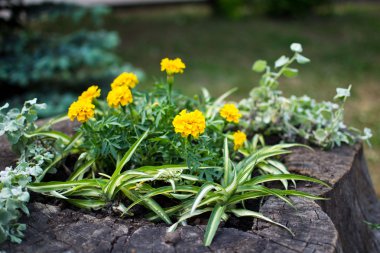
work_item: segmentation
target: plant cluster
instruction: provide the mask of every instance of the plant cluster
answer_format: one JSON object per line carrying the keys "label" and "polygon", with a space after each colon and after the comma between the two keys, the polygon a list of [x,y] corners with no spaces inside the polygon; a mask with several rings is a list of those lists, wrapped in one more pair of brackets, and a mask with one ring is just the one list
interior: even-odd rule
{"label": "plant cluster", "polygon": [[[258,212],[247,208],[246,201],[259,200],[274,195],[292,206],[291,196],[320,199],[316,196],[293,189],[296,180],[308,181],[325,185],[322,181],[305,176],[290,174],[279,158],[290,153],[291,148],[300,144],[279,144],[272,146],[266,146],[265,138],[274,134],[283,137],[285,141],[303,137],[310,142],[327,148],[344,142],[353,143],[359,136],[346,130],[342,124],[344,106],[326,107],[334,120],[326,118],[316,121],[307,118],[301,121],[300,116],[308,115],[310,110],[317,115],[322,114],[313,111],[318,105],[310,105],[296,98],[289,99],[283,98],[277,89],[278,79],[282,74],[293,75],[297,71],[289,66],[293,61],[306,62],[307,58],[301,55],[302,47],[298,44],[292,44],[291,49],[296,52],[292,58],[282,57],[275,64],[279,72],[272,72],[264,60],[254,63],[254,71],[265,71],[260,86],[252,91],[250,97],[237,103],[224,102],[234,89],[214,100],[204,88],[202,96],[188,97],[173,90],[175,80],[187,67],[181,59],[162,59],[161,70],[166,73],[166,79],[156,83],[151,91],[141,92],[135,89],[139,82],[138,76],[133,73],[124,72],[114,79],[106,96],[102,100],[102,91],[95,84],[81,94],[68,109],[67,117],[62,117],[38,128],[32,123],[18,134],[23,143],[18,149],[47,157],[40,163],[34,161],[35,154],[25,160],[29,168],[38,163],[38,169],[15,169],[27,175],[27,184],[16,183],[14,187],[20,187],[25,192],[25,185],[28,190],[62,199],[80,208],[91,209],[110,209],[128,216],[135,215],[135,205],[143,206],[146,211],[136,213],[150,220],[160,220],[170,225],[168,231],[174,231],[179,224],[185,225],[196,216],[204,217],[209,214],[204,240],[205,245],[210,245],[221,222],[226,221],[232,215],[239,217],[246,216],[261,219],[286,228]],[[72,137],[50,129],[53,123],[67,118],[78,121],[80,125]],[[318,142],[301,134],[301,130],[315,137],[319,131],[326,131],[335,124],[335,132],[329,132],[328,139]],[[62,167],[66,169],[60,181],[47,181],[45,174]],[[16,113],[3,118],[3,126],[13,125],[9,121],[19,119]],[[348,90],[340,89],[338,99],[346,100]],[[278,181],[283,188],[274,188],[268,183]],[[2,228],[16,223],[17,216],[12,222],[6,220]],[[45,149],[33,151],[38,144],[53,150]],[[1,184],[3,190],[9,188],[7,184]],[[11,127],[0,133],[10,133]],[[22,199],[23,203],[28,199],[25,193]],[[14,170],[6,169],[4,175]],[[290,132],[294,128],[299,132]]]}
{"label": "plant cluster", "polygon": [[40,138],[37,140],[29,134],[35,131],[37,127],[34,123],[37,118],[37,110],[45,107],[45,104],[37,104],[35,99],[30,101],[26,101],[21,111],[17,109],[12,109],[3,114],[3,110],[7,108],[8,104],[0,108],[0,136],[5,134],[12,145],[13,148],[20,156],[15,167],[7,167],[0,172],[0,243],[8,239],[13,242],[20,243],[26,226],[18,221],[21,216],[21,212],[28,215],[29,213],[26,203],[29,201],[29,194],[27,190],[27,185],[43,173],[43,169],[46,165],[51,163],[56,155],[57,149],[54,148],[53,143],[50,139]]}
{"label": "plant cluster", "polygon": [[261,133],[266,136],[278,136],[281,140],[293,142],[296,141],[302,141],[329,149],[344,143],[352,145],[359,139],[368,141],[372,135],[371,130],[367,128],[364,129],[363,133],[357,129],[352,127],[347,127],[344,123],[344,104],[350,95],[351,85],[347,88],[337,88],[337,93],[334,98],[337,103],[329,102],[318,102],[311,98],[305,95],[301,97],[292,96],[289,98],[282,96],[282,92],[278,89],[279,83],[279,78],[283,76],[291,78],[298,75],[298,70],[289,66],[295,62],[302,64],[308,63],[310,60],[301,54],[303,50],[301,45],[297,43],[293,43],[290,48],[294,53],[293,57],[282,56],[275,62],[273,70],[264,60],[257,60],[253,66],[253,70],[263,74],[260,80],[260,85],[252,90],[249,98],[241,100],[239,104],[239,108],[244,116],[244,121],[243,125],[257,133]]}

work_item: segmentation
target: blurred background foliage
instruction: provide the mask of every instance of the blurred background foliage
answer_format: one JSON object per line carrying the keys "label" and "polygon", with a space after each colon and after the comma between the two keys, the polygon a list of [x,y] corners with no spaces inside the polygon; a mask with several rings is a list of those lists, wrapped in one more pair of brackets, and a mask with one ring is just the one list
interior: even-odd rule
{"label": "blurred background foliage", "polygon": [[215,15],[216,14],[222,17],[233,19],[237,19],[248,16],[256,15],[264,15],[277,18],[282,17],[303,17],[316,12],[322,8],[320,7],[328,8],[331,6],[332,0],[211,0]]}
{"label": "blurred background foliage", "polygon": [[96,83],[103,86],[105,96],[111,79],[120,72],[134,69],[127,62],[144,71],[146,80],[139,84],[139,89],[148,89],[156,80],[164,77],[159,68],[160,60],[165,57],[181,57],[187,65],[185,74],[177,77],[175,86],[187,94],[200,93],[200,87],[207,87],[215,97],[234,87],[240,88],[231,99],[239,99],[247,96],[248,92],[258,84],[259,76],[251,71],[252,63],[257,59],[269,59],[272,63],[280,55],[289,52],[288,47],[292,42],[300,42],[304,47],[304,53],[311,59],[311,63],[300,68],[300,74],[298,78],[282,80],[281,87],[286,96],[307,94],[319,100],[331,100],[335,93],[335,88],[353,85],[352,96],[346,105],[346,122],[358,128],[371,127],[374,134],[372,140],[373,148],[366,148],[366,152],[377,191],[380,196],[380,119],[378,115],[380,108],[380,31],[380,4],[366,1],[320,0],[212,0],[199,3],[145,6],[115,6],[111,8],[99,7],[90,9],[71,5],[56,5],[48,4],[28,6],[11,25],[1,22],[0,80],[3,91],[1,95],[1,101],[20,101],[26,98],[39,97],[41,101],[53,104],[49,113],[66,111],[67,107],[84,88]]}
{"label": "blurred background foliage", "polygon": [[[141,78],[142,72],[134,68],[115,54],[115,49],[120,43],[119,36],[117,32],[102,29],[103,17],[111,12],[110,8],[99,6],[91,8],[86,8],[71,4],[62,4],[46,3],[26,5],[21,1],[7,1],[1,8],[7,10],[10,16],[1,20],[0,55],[0,80],[2,87],[11,92],[1,92],[1,99],[11,100],[12,104],[23,104],[24,100],[36,97],[48,104],[47,110],[41,112],[42,116],[51,116],[55,114],[64,112],[80,91],[91,84],[97,84],[105,87],[113,78],[123,71],[137,71]],[[57,26],[51,30],[36,27],[42,25],[52,25]],[[86,23],[86,28],[81,24]]]}

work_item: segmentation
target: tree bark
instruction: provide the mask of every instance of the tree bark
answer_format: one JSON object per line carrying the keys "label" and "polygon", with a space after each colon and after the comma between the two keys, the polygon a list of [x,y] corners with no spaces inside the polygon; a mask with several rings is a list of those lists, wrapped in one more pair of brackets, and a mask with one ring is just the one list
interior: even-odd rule
{"label": "tree bark", "polygon": [[[203,247],[204,226],[192,226],[180,227],[173,233],[166,233],[167,226],[163,224],[155,224],[142,219],[130,218],[121,219],[113,216],[105,217],[69,208],[65,208],[31,201],[29,205],[31,215],[22,219],[27,225],[25,238],[21,244],[4,243],[0,248],[8,252],[177,252],[313,252],[380,252],[380,233],[369,228],[365,221],[380,223],[380,206],[371,183],[361,144],[345,146],[329,151],[298,149],[283,159],[292,172],[315,177],[328,182],[333,188],[307,183],[296,184],[298,189],[327,197],[329,200],[315,202],[307,199],[292,197],[296,209],[273,197],[266,200],[259,212],[289,227],[295,235],[294,237],[284,229],[256,219],[251,228],[245,231],[229,227],[219,227],[211,247]],[[1,166],[13,164],[15,157],[2,139],[0,143]],[[59,129],[72,129],[72,125],[63,124]]]}

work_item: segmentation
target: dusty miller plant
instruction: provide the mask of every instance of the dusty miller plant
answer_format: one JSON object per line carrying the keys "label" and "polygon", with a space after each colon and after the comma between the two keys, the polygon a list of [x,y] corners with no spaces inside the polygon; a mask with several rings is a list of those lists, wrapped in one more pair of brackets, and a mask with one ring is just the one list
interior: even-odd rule
{"label": "dusty miller plant", "polygon": [[26,204],[29,200],[29,194],[27,189],[27,185],[40,175],[43,171],[42,167],[49,163],[51,163],[55,155],[56,151],[51,140],[42,139],[29,136],[29,134],[34,132],[37,128],[34,123],[37,118],[37,110],[45,108],[45,104],[36,104],[37,100],[33,99],[25,102],[24,107],[20,110],[16,108],[11,109],[6,113],[3,111],[10,105],[6,104],[0,108],[0,135],[6,135],[14,151],[20,155],[15,167],[1,168],[0,175],[0,243],[8,239],[12,242],[20,243],[25,229],[27,225],[17,222],[22,214],[29,214]]}
{"label": "dusty miller plant", "polygon": [[342,143],[353,144],[358,140],[369,140],[372,134],[370,129],[365,128],[363,132],[353,127],[347,127],[344,123],[344,105],[347,99],[350,95],[351,85],[347,88],[337,88],[337,93],[334,98],[335,102],[319,102],[305,95],[301,97],[292,96],[289,98],[282,96],[282,92],[278,89],[279,85],[279,78],[283,76],[291,78],[298,75],[298,69],[291,67],[294,62],[301,64],[307,64],[310,60],[301,54],[303,50],[301,45],[297,43],[293,43],[290,48],[294,53],[292,57],[282,56],[275,62],[273,69],[263,60],[256,61],[253,66],[253,71],[263,73],[258,86],[253,89],[250,93],[250,97],[240,101],[239,106],[244,115],[245,123],[245,127],[254,131],[268,136],[273,135],[279,136],[281,140],[288,141],[298,141],[302,139],[312,144],[328,149],[341,145]]}

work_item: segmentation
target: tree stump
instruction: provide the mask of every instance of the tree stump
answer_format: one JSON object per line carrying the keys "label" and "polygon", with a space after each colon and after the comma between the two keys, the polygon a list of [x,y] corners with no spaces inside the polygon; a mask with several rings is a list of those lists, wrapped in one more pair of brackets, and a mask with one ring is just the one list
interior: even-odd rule
{"label": "tree stump", "polygon": [[[211,247],[202,246],[205,226],[192,226],[180,227],[173,233],[166,233],[167,226],[161,223],[155,224],[142,219],[130,218],[102,217],[68,208],[40,203],[32,200],[29,205],[31,215],[22,219],[28,226],[22,244],[3,243],[0,248],[8,252],[174,252],[277,252],[380,252],[380,232],[370,229],[365,221],[380,223],[380,203],[376,197],[369,175],[361,143],[351,146],[343,146],[330,151],[310,150],[298,148],[291,154],[285,157],[285,162],[291,172],[315,177],[330,183],[332,189],[309,183],[297,183],[298,189],[327,197],[329,200],[315,202],[311,200],[293,197],[296,209],[273,197],[268,198],[259,211],[265,215],[289,227],[295,233],[294,237],[283,229],[259,220],[254,220],[252,228],[245,231],[227,227],[219,227]],[[1,168],[14,163],[15,157],[3,137],[0,142],[0,162]],[[61,130],[72,129],[73,125],[64,122],[57,128]]]}

